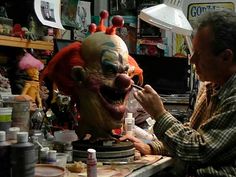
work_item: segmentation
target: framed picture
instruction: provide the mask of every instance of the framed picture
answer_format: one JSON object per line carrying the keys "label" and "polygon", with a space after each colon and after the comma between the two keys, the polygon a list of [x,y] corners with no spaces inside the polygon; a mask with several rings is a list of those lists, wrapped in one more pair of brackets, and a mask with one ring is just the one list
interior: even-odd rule
{"label": "framed picture", "polygon": [[123,15],[121,16],[128,15],[134,15],[134,17],[137,13],[136,4],[136,0],[110,0],[109,3],[109,9],[110,15]]}

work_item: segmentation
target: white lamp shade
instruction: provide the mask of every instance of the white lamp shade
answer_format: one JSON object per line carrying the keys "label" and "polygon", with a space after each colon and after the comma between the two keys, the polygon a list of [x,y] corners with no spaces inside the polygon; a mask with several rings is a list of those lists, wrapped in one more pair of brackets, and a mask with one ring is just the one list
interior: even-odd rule
{"label": "white lamp shade", "polygon": [[139,15],[139,18],[148,23],[154,26],[156,26],[162,29],[169,30],[170,30],[175,33],[180,34],[187,36],[191,36],[193,30],[189,22],[181,9],[170,6],[169,6],[166,4],[160,4],[141,10],[141,11]]}

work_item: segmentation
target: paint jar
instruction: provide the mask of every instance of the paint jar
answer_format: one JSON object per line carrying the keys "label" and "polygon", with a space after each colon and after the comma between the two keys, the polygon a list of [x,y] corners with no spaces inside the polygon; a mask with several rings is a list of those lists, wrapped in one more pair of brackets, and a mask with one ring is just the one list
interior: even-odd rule
{"label": "paint jar", "polygon": [[49,150],[48,152],[47,163],[51,164],[55,164],[56,162],[56,157],[57,151],[55,150]]}
{"label": "paint jar", "polygon": [[0,130],[2,131],[6,131],[11,127],[12,117],[12,112],[13,108],[11,107],[1,107],[0,110]]}
{"label": "paint jar", "polygon": [[10,177],[11,170],[10,165],[10,143],[6,142],[6,132],[4,131],[0,131],[0,177]]}
{"label": "paint jar", "polygon": [[6,101],[4,102],[5,106],[8,106],[13,107],[12,112],[12,122],[11,126],[14,127],[19,127],[21,131],[29,131],[30,125],[30,102],[28,101]]}
{"label": "paint jar", "polygon": [[64,167],[65,169],[67,161],[67,156],[69,156],[65,153],[57,153],[56,156],[56,163],[55,164],[61,167]]}
{"label": "paint jar", "polygon": [[10,127],[7,132],[7,140],[11,142],[12,144],[17,142],[17,133],[20,132],[20,128],[18,127]]}
{"label": "paint jar", "polygon": [[35,159],[35,153],[34,144],[28,142],[28,132],[18,132],[17,135],[17,143],[11,145],[11,155],[10,155],[12,171],[12,176],[10,177],[34,177],[36,160]]}
{"label": "paint jar", "polygon": [[49,147],[43,147],[42,149],[41,147],[40,154],[40,163],[43,164],[47,163],[48,155],[49,149],[50,151]]}

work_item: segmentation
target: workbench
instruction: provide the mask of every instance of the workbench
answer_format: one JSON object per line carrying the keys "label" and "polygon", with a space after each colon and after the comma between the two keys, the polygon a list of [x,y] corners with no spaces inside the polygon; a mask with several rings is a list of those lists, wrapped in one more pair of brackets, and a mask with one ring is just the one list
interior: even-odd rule
{"label": "workbench", "polygon": [[160,172],[171,165],[172,164],[174,160],[170,157],[163,157],[156,162],[152,164],[142,167],[139,169],[135,170],[130,174],[127,176],[125,177],[148,177],[153,175],[159,172]]}

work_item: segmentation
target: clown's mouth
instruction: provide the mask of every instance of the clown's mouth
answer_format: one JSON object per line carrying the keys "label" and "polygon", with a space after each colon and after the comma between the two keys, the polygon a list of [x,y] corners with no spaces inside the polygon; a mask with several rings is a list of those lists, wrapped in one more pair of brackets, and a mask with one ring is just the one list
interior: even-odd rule
{"label": "clown's mouth", "polygon": [[100,95],[105,108],[106,108],[113,118],[117,120],[121,120],[122,119],[124,114],[126,110],[126,108],[125,101],[127,97],[129,92],[130,92],[131,88],[128,88],[124,90],[121,90],[119,89],[106,86],[102,86],[100,89]]}

